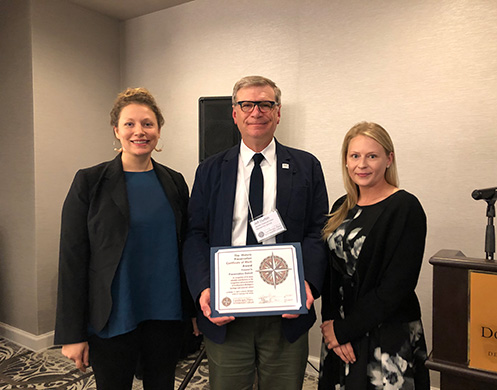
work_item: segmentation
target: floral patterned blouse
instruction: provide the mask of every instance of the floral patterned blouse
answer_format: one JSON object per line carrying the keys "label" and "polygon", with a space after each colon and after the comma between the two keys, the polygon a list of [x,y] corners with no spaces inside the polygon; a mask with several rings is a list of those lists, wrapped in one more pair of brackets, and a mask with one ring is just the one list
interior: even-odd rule
{"label": "floral patterned blouse", "polygon": [[[423,363],[427,357],[425,340],[418,303],[414,291],[421,264],[426,232],[426,222],[423,210],[415,197],[401,189],[382,201],[370,206],[356,206],[350,210],[345,220],[327,239],[331,254],[330,280],[323,296],[323,320],[334,319],[335,331],[338,341],[342,344],[351,342],[357,361],[353,364],[346,364],[323,343],[321,362],[319,389],[346,389],[429,390],[429,374]],[[405,250],[397,250],[398,245],[405,246],[406,236],[411,238],[421,247],[406,257]],[[403,280],[402,261],[411,280],[403,288],[394,288]],[[338,208],[343,199],[334,204],[334,209]],[[414,275],[410,266],[415,268]]]}

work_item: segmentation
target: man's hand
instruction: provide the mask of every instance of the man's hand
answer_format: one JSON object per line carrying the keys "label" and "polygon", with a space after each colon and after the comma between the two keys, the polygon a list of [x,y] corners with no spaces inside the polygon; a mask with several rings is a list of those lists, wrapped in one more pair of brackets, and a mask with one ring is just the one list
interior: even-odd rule
{"label": "man's hand", "polygon": [[[314,301],[314,296],[313,298],[312,292],[309,285],[307,281],[304,281],[305,285],[306,295],[306,306],[309,311]],[[288,319],[294,319],[299,317],[299,315],[297,314],[283,314],[282,317]]]}
{"label": "man's hand", "polygon": [[221,317],[211,318],[210,300],[210,288],[206,288],[208,289],[203,290],[200,296],[199,301],[201,309],[205,317],[206,317],[213,323],[219,326],[224,325],[236,319],[232,316],[226,317]]}
{"label": "man's hand", "polygon": [[76,367],[82,372],[86,372],[86,369],[89,365],[89,346],[87,342],[80,342],[82,343],[67,344],[62,346],[62,354],[68,358],[75,362]]}

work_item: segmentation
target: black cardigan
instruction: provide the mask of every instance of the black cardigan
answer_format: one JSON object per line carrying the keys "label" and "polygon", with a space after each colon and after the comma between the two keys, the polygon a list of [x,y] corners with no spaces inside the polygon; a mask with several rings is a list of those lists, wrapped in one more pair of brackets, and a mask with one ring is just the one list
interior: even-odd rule
{"label": "black cardigan", "polygon": [[[59,261],[59,278],[55,335],[54,344],[66,344],[87,341],[87,328],[89,323],[98,332],[106,325],[112,308],[111,285],[126,242],[129,226],[129,207],[127,198],[125,178],[120,154],[115,159],[77,172],[63,206],[62,215]],[[152,160],[154,169],[174,212],[179,253],[181,254],[182,241],[186,231],[187,223],[188,187],[181,174]],[[193,304],[185,282],[181,258],[180,260],[183,311],[187,316],[193,313]]]}
{"label": "black cardigan", "polygon": [[[415,291],[423,258],[426,234],[426,216],[420,203],[415,196],[405,191],[400,190],[382,202],[384,209],[366,238],[359,256],[356,270],[358,283],[355,287],[355,297],[352,306],[348,308],[346,318],[342,319],[338,312],[338,279],[337,271],[330,267],[330,275],[326,298],[323,292],[323,320],[334,319],[334,329],[338,342],[342,344],[353,341],[363,336],[372,329],[385,322],[409,322],[421,318],[420,306]],[[333,204],[332,212],[337,209],[346,198],[342,197]]]}

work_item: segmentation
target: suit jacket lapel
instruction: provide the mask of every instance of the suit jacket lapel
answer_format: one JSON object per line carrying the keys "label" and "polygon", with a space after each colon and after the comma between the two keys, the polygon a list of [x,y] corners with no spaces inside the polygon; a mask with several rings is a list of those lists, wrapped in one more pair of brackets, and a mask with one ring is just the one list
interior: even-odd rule
{"label": "suit jacket lapel", "polygon": [[222,242],[225,242],[231,245],[233,213],[235,197],[237,177],[238,167],[238,158],[240,145],[234,147],[227,151],[222,163],[221,170],[220,196],[222,200],[218,205],[218,206],[223,208],[222,215]]}
{"label": "suit jacket lapel", "polygon": [[[115,159],[111,161],[105,173],[105,178],[108,182],[108,188],[111,194],[113,200],[126,219],[126,220],[129,225],[129,204],[127,196],[125,176],[122,165],[121,155],[118,155]],[[179,194],[176,186],[171,176],[164,167],[152,160],[155,172],[162,186],[174,212],[176,221],[176,229],[179,237],[181,231],[182,221],[182,216],[180,208],[180,203]]]}
{"label": "suit jacket lapel", "polygon": [[157,163],[152,159],[153,166],[156,174],[165,192],[166,196],[175,215],[176,225],[176,229],[178,237],[182,236],[181,235],[182,217],[179,195],[176,184],[174,182],[171,176],[164,167]]}
{"label": "suit jacket lapel", "polygon": [[111,161],[106,171],[105,176],[108,182],[108,187],[112,198],[117,206],[125,217],[129,225],[129,206],[127,197],[125,176],[123,170],[121,158],[121,153],[115,159]]}
{"label": "suit jacket lapel", "polygon": [[[277,166],[277,184],[276,207],[282,219],[285,220],[285,216],[287,215],[289,202],[292,191],[292,181],[295,168],[292,164],[291,157],[286,148],[280,144],[275,140],[276,144]],[[277,242],[283,242],[284,233],[276,236]]]}

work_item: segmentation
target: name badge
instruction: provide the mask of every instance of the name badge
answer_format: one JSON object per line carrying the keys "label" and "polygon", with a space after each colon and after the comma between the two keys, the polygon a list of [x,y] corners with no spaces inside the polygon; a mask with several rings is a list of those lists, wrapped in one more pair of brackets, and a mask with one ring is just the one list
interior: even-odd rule
{"label": "name badge", "polygon": [[249,223],[253,231],[255,237],[259,243],[274,237],[279,234],[287,230],[277,210],[274,210],[269,213],[256,218]]}

